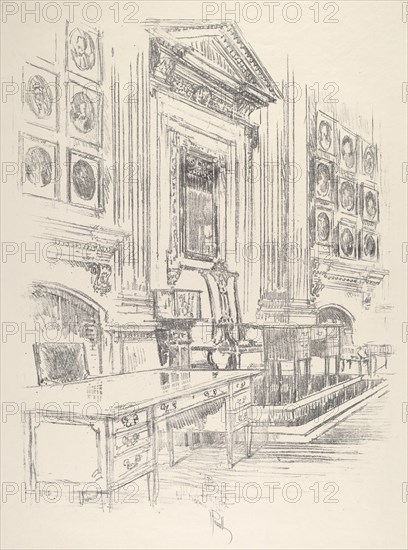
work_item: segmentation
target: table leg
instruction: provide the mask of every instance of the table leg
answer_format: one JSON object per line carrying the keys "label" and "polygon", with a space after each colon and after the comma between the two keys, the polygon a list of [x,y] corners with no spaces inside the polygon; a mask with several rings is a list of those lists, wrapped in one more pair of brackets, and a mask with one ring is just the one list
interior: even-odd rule
{"label": "table leg", "polygon": [[249,425],[244,427],[244,435],[246,452],[246,456],[249,457],[251,456],[252,436],[252,426],[250,423]]}
{"label": "table leg", "polygon": [[174,432],[172,427],[168,424],[166,424],[167,444],[167,448],[169,456],[169,464],[171,468],[174,464],[175,460],[174,459],[175,454],[174,451]]}
{"label": "table leg", "polygon": [[151,407],[148,412],[150,437],[151,442],[152,454],[153,467],[152,471],[147,474],[148,491],[150,504],[153,506],[157,503],[157,501],[159,490],[158,462],[157,422],[155,418],[155,414],[154,407]]}
{"label": "table leg", "polygon": [[35,465],[36,449],[35,422],[32,414],[29,412],[24,415],[24,437],[25,457],[24,461],[25,479],[25,489],[27,494],[35,494],[37,482],[36,477],[36,463]]}
{"label": "table leg", "polygon": [[159,490],[159,481],[158,470],[158,466],[156,463],[153,470],[147,474],[148,496],[150,504],[153,506],[157,503],[157,501]]}
{"label": "table leg", "polygon": [[234,462],[234,433],[233,429],[234,425],[234,416],[235,412],[233,410],[233,387],[230,382],[228,389],[228,395],[225,401],[225,420],[226,424],[225,426],[226,440],[227,462],[228,467],[232,469]]}

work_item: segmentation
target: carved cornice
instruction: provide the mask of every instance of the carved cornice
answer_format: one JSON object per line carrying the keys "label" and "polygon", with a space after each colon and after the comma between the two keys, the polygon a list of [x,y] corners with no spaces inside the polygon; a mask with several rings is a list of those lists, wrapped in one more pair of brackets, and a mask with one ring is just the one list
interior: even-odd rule
{"label": "carved cornice", "polygon": [[[346,292],[349,291],[367,294],[372,292],[373,288],[381,283],[384,278],[389,272],[386,270],[375,267],[358,264],[354,265],[336,260],[321,260],[314,257],[312,265],[312,295],[317,298],[324,287],[340,289]],[[364,300],[367,303],[371,300]]]}
{"label": "carved cornice", "polygon": [[194,63],[198,66],[207,65],[207,73],[222,75],[224,81],[229,78],[235,82],[239,79],[249,85],[257,93],[270,103],[275,101],[281,95],[277,86],[249,44],[245,40],[236,24],[232,21],[218,22],[190,20],[173,21],[169,20],[153,20],[146,23],[147,30],[163,45],[180,57],[187,58],[189,62]]}
{"label": "carved cornice", "polygon": [[150,47],[150,70],[153,88],[158,86],[192,102],[231,118],[248,117],[254,110],[274,102],[277,96],[277,89],[267,73],[256,68],[255,57],[251,58],[253,66],[248,65],[247,52],[231,45],[231,40],[221,35],[212,38],[214,45],[191,38],[191,44],[186,44],[175,39],[170,32],[164,33],[157,30],[151,30]]}
{"label": "carved cornice", "polygon": [[71,221],[57,220],[46,218],[36,218],[35,223],[36,237],[44,241],[46,249],[44,253],[49,261],[85,262],[86,263],[109,263],[114,255],[115,251],[119,249],[129,234],[112,228],[105,228],[95,225],[86,225],[75,223]]}

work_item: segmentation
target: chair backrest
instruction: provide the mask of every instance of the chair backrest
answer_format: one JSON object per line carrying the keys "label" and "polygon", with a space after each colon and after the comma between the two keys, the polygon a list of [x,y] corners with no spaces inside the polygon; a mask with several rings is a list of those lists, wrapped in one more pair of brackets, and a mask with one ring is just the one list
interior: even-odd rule
{"label": "chair backrest", "polygon": [[206,283],[209,295],[212,318],[215,323],[226,323],[241,324],[241,313],[239,304],[239,300],[237,288],[237,273],[230,272],[224,262],[219,261],[215,263],[211,270],[201,270]]}
{"label": "chair backrest", "polygon": [[84,343],[37,343],[33,344],[34,354],[39,385],[54,384],[62,384],[84,380],[89,376],[89,372],[86,355],[86,349]]}

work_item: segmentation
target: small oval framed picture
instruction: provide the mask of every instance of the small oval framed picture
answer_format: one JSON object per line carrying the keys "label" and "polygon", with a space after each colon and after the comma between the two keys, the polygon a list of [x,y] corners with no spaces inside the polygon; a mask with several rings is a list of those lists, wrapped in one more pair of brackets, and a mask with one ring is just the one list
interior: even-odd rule
{"label": "small oval framed picture", "polygon": [[315,214],[315,242],[320,245],[327,246],[331,246],[333,243],[333,213],[331,210],[318,207],[316,207]]}
{"label": "small oval framed picture", "polygon": [[348,172],[355,173],[357,168],[357,136],[342,127],[341,126],[339,134],[339,145],[340,167],[343,171]]}
{"label": "small oval framed picture", "polygon": [[21,167],[21,183],[23,193],[54,200],[59,198],[59,186],[61,173],[59,161],[59,152],[57,143],[56,143],[25,134],[20,134],[20,141]]}
{"label": "small oval framed picture", "polygon": [[55,131],[59,130],[59,109],[62,93],[59,83],[57,74],[43,68],[26,63],[23,70],[23,83],[22,94],[24,118],[29,123],[44,128]]}
{"label": "small oval framed picture", "polygon": [[335,155],[335,124],[334,120],[330,117],[319,111],[317,116],[316,131],[316,140],[318,149],[323,152],[331,155]]}
{"label": "small oval framed picture", "polygon": [[80,76],[99,83],[101,79],[101,41],[99,33],[92,29],[84,28],[73,25],[67,25],[66,34],[66,64],[67,70]]}
{"label": "small oval framed picture", "polygon": [[102,161],[98,158],[78,151],[68,150],[68,201],[72,204],[79,206],[96,210],[101,210],[103,207],[103,201],[101,181],[102,173]]}
{"label": "small oval framed picture", "polygon": [[346,259],[356,259],[357,243],[357,236],[356,225],[343,220],[338,223],[338,252],[340,257]]}
{"label": "small oval framed picture", "polygon": [[339,210],[344,213],[356,216],[357,212],[357,199],[358,195],[356,182],[350,179],[344,178],[340,178],[338,185],[338,202]]}
{"label": "small oval framed picture", "polygon": [[364,221],[375,223],[379,221],[379,194],[377,190],[373,187],[363,184],[361,187],[361,214]]}
{"label": "small oval framed picture", "polygon": [[314,166],[313,183],[313,188],[312,192],[317,199],[328,202],[334,202],[334,172],[333,163],[323,159],[316,159]]}
{"label": "small oval framed picture", "polygon": [[367,261],[375,262],[378,261],[379,255],[379,238],[378,234],[372,231],[369,231],[363,228],[360,233],[360,259]]}

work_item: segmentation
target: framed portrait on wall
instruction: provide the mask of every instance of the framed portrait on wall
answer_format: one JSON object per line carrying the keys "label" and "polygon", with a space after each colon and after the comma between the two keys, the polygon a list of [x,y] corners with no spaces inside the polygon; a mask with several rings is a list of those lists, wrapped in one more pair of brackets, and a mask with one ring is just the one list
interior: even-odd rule
{"label": "framed portrait on wall", "polygon": [[377,150],[376,146],[368,143],[364,140],[361,140],[361,165],[360,170],[363,175],[372,181],[376,178],[378,166]]}
{"label": "framed portrait on wall", "polygon": [[99,33],[92,29],[83,28],[67,24],[66,31],[66,66],[67,70],[95,82],[100,82],[101,78],[101,38]]}
{"label": "framed portrait on wall", "polygon": [[334,166],[332,162],[322,159],[316,159],[314,165],[312,180],[312,193],[315,198],[327,202],[333,202],[335,194],[334,191]]}
{"label": "framed portrait on wall", "polygon": [[335,123],[334,119],[323,113],[320,110],[317,114],[316,139],[317,148],[322,151],[331,155],[335,155]]}
{"label": "framed portrait on wall", "polygon": [[379,237],[377,233],[367,230],[363,228],[360,233],[360,247],[359,245],[360,253],[360,259],[367,261],[375,262],[378,261],[379,255]]}
{"label": "framed portrait on wall", "polygon": [[345,171],[355,173],[357,169],[357,136],[344,128],[340,126],[339,135],[339,154],[340,168]]}
{"label": "framed portrait on wall", "polygon": [[379,194],[377,190],[373,187],[363,184],[361,187],[361,214],[364,221],[375,223],[379,221]]}
{"label": "framed portrait on wall", "polygon": [[340,212],[356,216],[357,212],[358,190],[356,182],[352,180],[344,178],[339,178],[338,187],[338,205]]}
{"label": "framed portrait on wall", "polygon": [[67,153],[68,159],[68,199],[70,203],[75,205],[98,210],[103,209],[103,197],[101,184],[102,172],[102,162],[99,158],[77,151],[69,149]]}
{"label": "framed portrait on wall", "polygon": [[50,199],[57,199],[59,194],[60,167],[59,164],[59,152],[57,143],[38,138],[25,134],[20,134],[20,141],[21,163],[21,183],[23,193]]}
{"label": "framed portrait on wall", "polygon": [[348,259],[356,259],[357,246],[356,231],[356,224],[347,222],[345,220],[341,220],[338,225],[337,235],[338,237],[338,253],[341,258]]}
{"label": "framed portrait on wall", "polygon": [[181,160],[181,167],[180,180],[182,213],[181,220],[181,234],[182,250],[186,258],[204,260],[213,260],[217,255],[219,246],[218,207],[216,197],[217,193],[218,165],[216,159],[207,155],[202,152],[191,149],[183,152]]}
{"label": "framed portrait on wall", "polygon": [[97,146],[102,146],[102,96],[97,85],[84,86],[75,82],[68,83],[67,104],[67,124],[69,136]]}
{"label": "framed portrait on wall", "polygon": [[315,213],[315,227],[314,231],[315,235],[315,242],[320,245],[327,246],[331,246],[333,243],[333,213],[331,210],[316,206]]}
{"label": "framed portrait on wall", "polygon": [[57,74],[43,68],[27,63],[26,63],[23,69],[23,83],[24,85],[22,94],[24,118],[29,123],[44,128],[55,131],[59,130],[59,105],[61,98],[61,90],[59,86]]}

